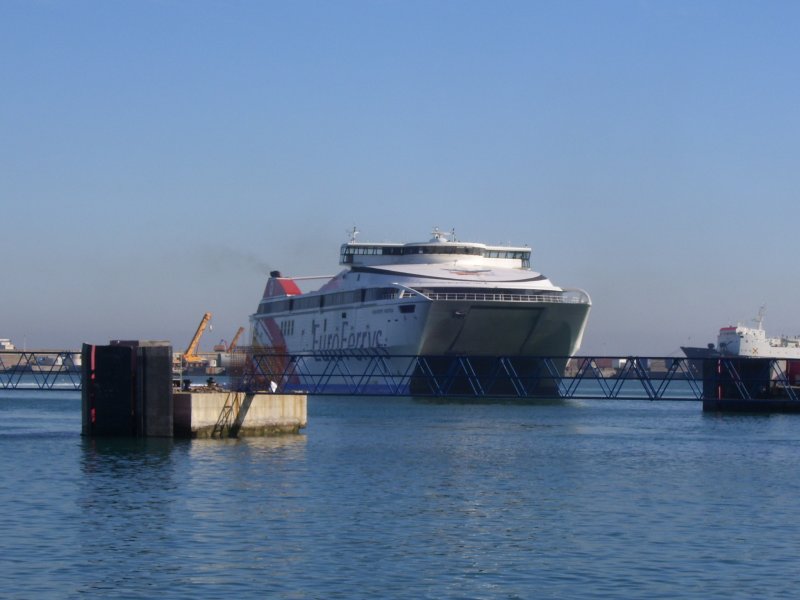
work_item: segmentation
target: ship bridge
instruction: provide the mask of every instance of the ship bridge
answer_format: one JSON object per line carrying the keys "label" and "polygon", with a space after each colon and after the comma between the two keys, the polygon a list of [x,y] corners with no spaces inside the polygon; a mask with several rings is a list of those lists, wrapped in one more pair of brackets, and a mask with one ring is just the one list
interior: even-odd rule
{"label": "ship bridge", "polygon": [[363,243],[349,242],[341,246],[339,264],[368,266],[394,264],[423,263],[441,263],[463,261],[475,264],[483,264],[507,268],[530,269],[531,248],[523,247],[489,246],[477,243],[447,242],[412,243],[405,244],[389,243]]}

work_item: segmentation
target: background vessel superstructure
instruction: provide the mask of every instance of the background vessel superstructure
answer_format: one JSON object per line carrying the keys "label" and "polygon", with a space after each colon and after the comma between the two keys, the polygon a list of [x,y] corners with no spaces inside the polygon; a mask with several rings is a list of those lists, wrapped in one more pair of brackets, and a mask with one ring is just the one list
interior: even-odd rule
{"label": "background vessel superstructure", "polygon": [[710,344],[705,348],[682,347],[685,354],[690,358],[704,358],[725,356],[783,359],[800,359],[800,337],[781,336],[768,338],[763,326],[764,314],[763,306],[755,320],[755,327],[750,327],[740,324],[722,327],[718,333],[716,346]]}

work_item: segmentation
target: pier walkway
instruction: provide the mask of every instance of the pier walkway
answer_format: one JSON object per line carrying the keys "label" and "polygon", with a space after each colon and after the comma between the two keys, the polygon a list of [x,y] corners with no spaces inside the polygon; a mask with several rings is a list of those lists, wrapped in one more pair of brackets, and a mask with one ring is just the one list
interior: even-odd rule
{"label": "pier walkway", "polygon": [[704,401],[708,399],[735,398],[743,400],[778,397],[798,402],[798,390],[789,379],[796,376],[783,360],[730,358],[692,359],[681,357],[610,357],[606,356],[540,357],[393,356],[369,354],[326,353],[311,355],[274,354],[253,355],[250,368],[239,383],[240,389],[272,387],[277,392],[302,391],[310,395],[384,395],[426,397],[511,398],[554,397],[568,399],[627,399]]}
{"label": "pier walkway", "polygon": [[[655,357],[614,356],[532,357],[405,356],[357,353],[282,354],[247,354],[245,372],[228,376],[230,389],[241,391],[301,392],[310,395],[350,395],[487,398],[635,399],[700,401],[728,398],[746,401],[765,398],[777,398],[800,403],[799,374],[790,361],[772,359]],[[81,390],[80,355],[72,351],[21,352],[3,350],[0,354],[0,389]]]}
{"label": "pier walkway", "polygon": [[81,390],[81,351],[59,350],[26,351],[10,350],[2,350],[0,354],[0,389],[73,390]]}

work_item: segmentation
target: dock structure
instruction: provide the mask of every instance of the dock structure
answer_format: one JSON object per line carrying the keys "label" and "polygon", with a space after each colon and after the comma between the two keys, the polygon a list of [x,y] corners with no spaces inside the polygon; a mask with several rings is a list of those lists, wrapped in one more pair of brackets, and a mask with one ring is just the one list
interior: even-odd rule
{"label": "dock structure", "polygon": [[800,361],[761,358],[728,357],[722,358],[703,359],[703,412],[770,413],[800,413],[800,370]]}
{"label": "dock structure", "polygon": [[222,390],[216,386],[177,392],[173,389],[172,370],[172,349],[167,342],[125,341],[102,346],[84,344],[82,352],[82,434],[86,436],[137,437],[232,437],[296,433],[307,424],[306,395],[262,393],[252,389],[245,393]]}
{"label": "dock structure", "polygon": [[409,395],[422,397],[520,398],[555,397],[567,399],[701,400],[706,411],[748,410],[752,412],[800,412],[800,361],[730,357],[695,359],[680,357],[536,357],[398,356],[337,353],[303,354],[253,354],[252,367],[245,375],[242,384],[245,390],[249,382],[262,387],[265,380],[271,382],[279,392],[300,389],[312,395]]}
{"label": "dock structure", "polygon": [[81,390],[81,352],[73,350],[7,350],[0,350],[0,389],[34,388],[44,390],[58,389]]}
{"label": "dock structure", "polygon": [[[330,353],[305,354],[251,353],[244,355],[240,377],[230,378],[225,393],[235,392],[239,395],[220,401],[218,417],[223,411],[237,415],[225,431],[253,432],[275,430],[274,415],[259,423],[236,423],[243,406],[254,415],[264,414],[255,401],[260,393],[272,399],[285,395],[297,403],[297,396],[351,395],[490,398],[636,399],[701,401],[705,411],[800,412],[800,361],[782,359],[731,357],[687,358],[683,357],[591,356],[558,357],[526,356],[399,356],[375,353]],[[0,351],[0,389],[83,389],[85,396],[87,382],[96,386],[96,381],[85,375],[92,356],[71,351],[48,351],[45,361],[36,353]],[[181,431],[193,431],[192,435],[205,435],[210,420],[200,403],[179,409],[197,419],[177,427]],[[133,372],[135,361],[129,353],[121,362],[126,366],[117,380],[144,383],[147,377]],[[114,347],[140,348],[129,352],[147,352],[148,343],[114,342]],[[145,400],[131,399],[134,412]],[[84,366],[82,377],[77,377],[75,364]],[[179,391],[170,389],[172,407]],[[298,415],[304,410],[302,402],[297,405]]]}
{"label": "dock structure", "polygon": [[298,432],[307,426],[307,396],[303,394],[279,394],[230,391],[187,391],[174,393],[173,429],[175,437],[206,438],[241,437],[273,435]]}
{"label": "dock structure", "polygon": [[615,357],[473,356],[429,356],[337,353],[303,354],[269,354],[253,354],[252,367],[242,376],[241,388],[246,389],[252,384],[260,388],[268,381],[278,392],[301,389],[312,395],[410,395],[418,397],[546,397],[598,399],[666,399],[703,400],[702,374],[684,358]]}

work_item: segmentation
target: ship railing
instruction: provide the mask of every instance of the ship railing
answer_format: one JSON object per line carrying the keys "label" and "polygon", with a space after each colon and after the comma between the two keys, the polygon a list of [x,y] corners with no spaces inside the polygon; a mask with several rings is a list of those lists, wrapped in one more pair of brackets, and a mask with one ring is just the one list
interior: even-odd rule
{"label": "ship railing", "polygon": [[437,292],[412,288],[399,284],[393,284],[399,292],[387,292],[378,299],[389,300],[417,297],[437,301],[465,301],[488,302],[537,303],[580,304],[591,305],[591,300],[588,294],[584,290],[568,288],[556,291],[533,294],[527,293],[455,292]]}
{"label": "ship railing", "polygon": [[519,294],[497,293],[470,293],[433,292],[424,294],[427,298],[437,301],[467,301],[490,302],[536,303],[579,304],[591,304],[590,300],[587,294],[577,291],[557,292],[541,294]]}

